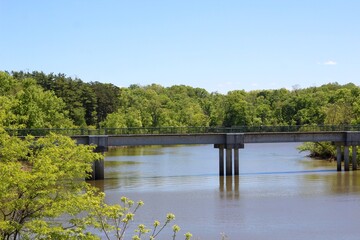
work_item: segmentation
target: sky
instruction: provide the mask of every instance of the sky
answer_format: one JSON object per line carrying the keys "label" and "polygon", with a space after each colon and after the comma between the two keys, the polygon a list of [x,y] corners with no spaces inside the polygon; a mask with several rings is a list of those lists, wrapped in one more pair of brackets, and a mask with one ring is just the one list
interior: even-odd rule
{"label": "sky", "polygon": [[46,73],[63,73],[70,77],[76,77],[86,82],[94,82],[111,83],[120,87],[127,87],[132,84],[146,85],[154,83],[167,87],[174,85],[186,85],[203,88],[210,92],[226,93],[232,90],[290,89],[311,87],[334,82],[360,84],[360,0],[146,0],[0,0],[0,71],[42,71]]}

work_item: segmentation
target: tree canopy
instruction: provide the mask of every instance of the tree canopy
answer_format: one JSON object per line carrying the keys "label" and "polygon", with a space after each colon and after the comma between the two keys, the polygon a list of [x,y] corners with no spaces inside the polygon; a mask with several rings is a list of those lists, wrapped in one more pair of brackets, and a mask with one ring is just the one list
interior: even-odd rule
{"label": "tree canopy", "polygon": [[[2,103],[2,109],[12,109],[3,124],[21,127],[68,127],[72,125],[76,127],[106,127],[110,128],[129,127],[193,126],[237,126],[241,125],[250,126],[273,125],[316,125],[327,124],[331,125],[360,124],[360,88],[352,83],[341,85],[334,83],[325,84],[319,87],[301,88],[297,87],[292,90],[283,89],[246,91],[242,90],[231,91],[226,94],[210,93],[204,89],[181,85],[166,87],[155,84],[144,86],[135,84],[120,88],[112,84],[96,82],[87,83],[77,78],[73,79],[63,74],[46,74],[42,72],[34,72],[30,73],[18,72],[6,73],[2,72],[0,76],[1,80],[0,94],[4,99]],[[34,117],[34,112],[40,113]]]}

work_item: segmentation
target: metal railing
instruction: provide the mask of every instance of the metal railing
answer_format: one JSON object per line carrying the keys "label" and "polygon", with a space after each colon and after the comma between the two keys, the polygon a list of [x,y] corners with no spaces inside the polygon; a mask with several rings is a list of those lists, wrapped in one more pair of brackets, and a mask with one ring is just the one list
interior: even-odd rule
{"label": "metal railing", "polygon": [[50,128],[22,129],[6,129],[9,135],[16,136],[25,136],[29,135],[38,136],[44,136],[50,133],[60,134],[70,136],[99,135],[119,135],[142,134],[194,134],[217,133],[245,133],[249,132],[253,133],[260,132],[258,133],[271,132],[310,132],[333,131],[360,131],[360,125],[291,125],[287,126],[244,126],[222,127],[152,127],[134,128],[136,127],[124,128],[106,128],[94,129],[76,128],[72,129]]}

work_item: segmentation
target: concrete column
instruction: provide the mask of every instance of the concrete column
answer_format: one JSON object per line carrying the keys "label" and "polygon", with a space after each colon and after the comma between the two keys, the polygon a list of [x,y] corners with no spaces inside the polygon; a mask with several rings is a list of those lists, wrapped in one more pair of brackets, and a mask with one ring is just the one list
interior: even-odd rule
{"label": "concrete column", "polygon": [[92,165],[93,172],[92,173],[92,179],[90,180],[103,180],[104,178],[104,160],[96,160],[98,161],[94,161]]}
{"label": "concrete column", "polygon": [[352,170],[357,170],[357,147],[358,146],[354,145],[352,147]]}
{"label": "concrete column", "polygon": [[[89,136],[88,144],[92,145],[96,145],[96,147],[93,152],[104,153],[107,151],[108,147],[108,137],[106,136]],[[103,180],[104,178],[104,160],[96,160],[98,161],[94,161],[92,165],[92,172],[89,180]]]}
{"label": "concrete column", "polygon": [[344,166],[345,164],[344,169],[345,171],[349,171],[349,146],[344,146]]}
{"label": "concrete column", "polygon": [[227,147],[226,150],[226,176],[232,176],[232,149]]}
{"label": "concrete column", "polygon": [[341,159],[342,157],[341,146],[339,145],[336,146],[337,154],[337,171],[341,171]]}
{"label": "concrete column", "polygon": [[220,146],[219,147],[219,176],[224,176],[224,146],[222,145]]}
{"label": "concrete column", "polygon": [[234,175],[237,176],[239,175],[239,149],[240,148],[236,147],[234,149]]}

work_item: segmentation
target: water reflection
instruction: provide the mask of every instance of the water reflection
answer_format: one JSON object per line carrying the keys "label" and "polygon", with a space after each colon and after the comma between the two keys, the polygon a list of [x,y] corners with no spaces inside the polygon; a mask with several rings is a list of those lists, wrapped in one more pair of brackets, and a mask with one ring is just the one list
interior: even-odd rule
{"label": "water reflection", "polygon": [[[272,195],[316,194],[320,192],[328,194],[340,194],[348,192],[358,192],[359,174],[349,172],[336,173],[335,168],[335,162],[312,160],[298,153],[294,144],[266,144],[262,145],[249,145],[240,152],[240,176],[228,177],[218,177],[218,153],[211,145],[197,146],[144,147],[111,149],[106,155],[105,168],[105,182],[100,181],[96,183],[103,190],[142,191],[174,191],[193,190],[218,189],[220,199],[240,199],[240,191],[249,194]],[[258,151],[260,146],[263,151]]]}
{"label": "water reflection", "polygon": [[282,172],[272,173],[260,173],[242,174],[239,176],[217,176],[213,175],[207,176],[176,176],[164,178],[160,177],[141,178],[141,176],[135,174],[133,177],[115,178],[108,178],[104,180],[89,181],[87,182],[103,191],[179,191],[207,189],[206,185],[213,185],[210,189],[217,186],[220,199],[225,200],[232,200],[240,199],[240,194],[246,197],[251,196],[258,196],[287,195],[291,196],[312,195],[331,195],[360,194],[360,171],[340,172],[327,170],[325,171],[305,171],[281,173]]}
{"label": "water reflection", "polygon": [[355,172],[341,172],[337,173],[335,179],[334,177],[330,179],[331,184],[329,184],[333,193],[338,194],[339,194],[360,193],[359,179],[360,175],[358,171],[353,171]]}
{"label": "water reflection", "polygon": [[240,191],[239,181],[240,177],[238,176],[219,176],[219,194],[221,199],[239,199],[240,195]]}
{"label": "water reflection", "polygon": [[105,192],[105,180],[87,180],[86,182],[90,184],[90,185],[99,189],[99,191],[104,192]]}

